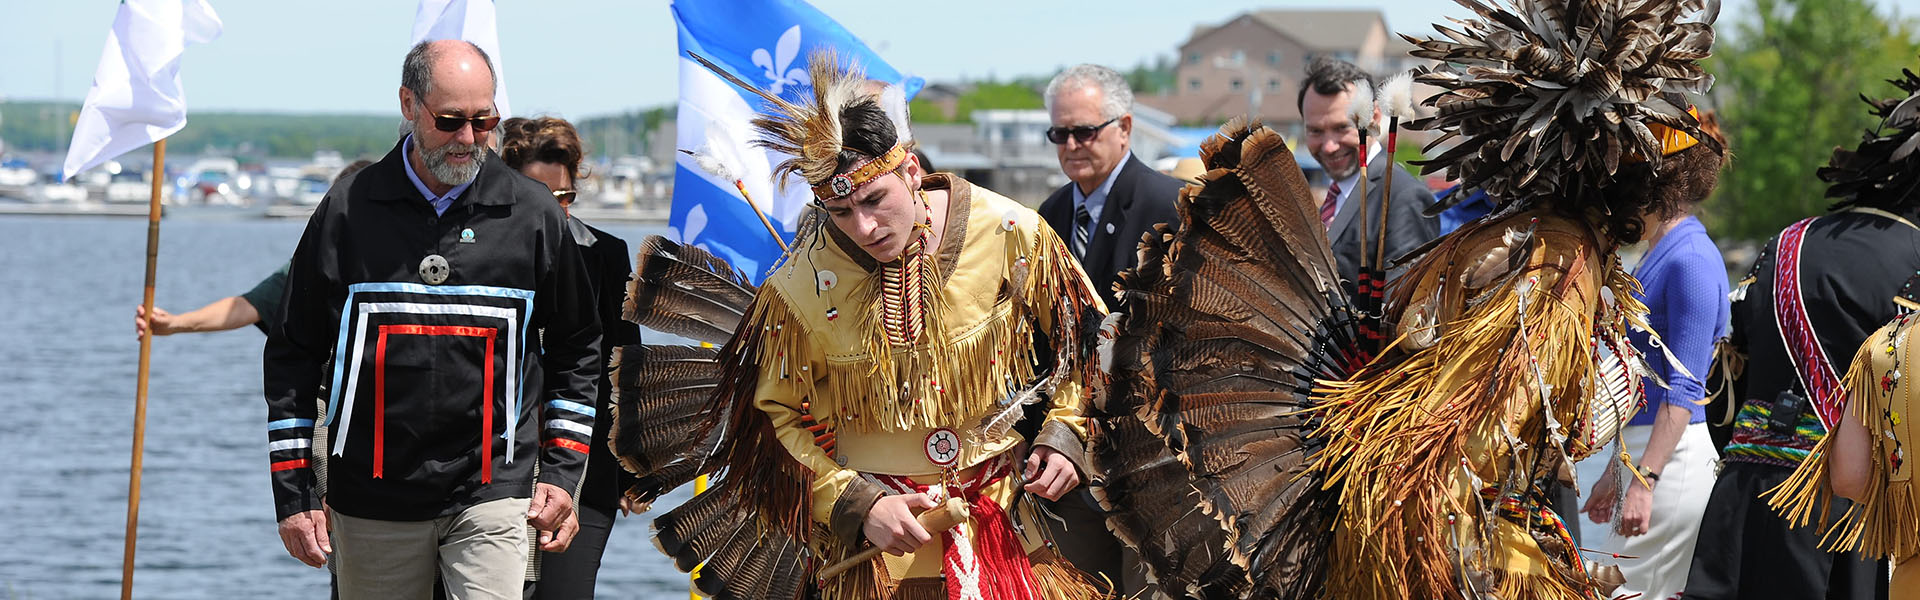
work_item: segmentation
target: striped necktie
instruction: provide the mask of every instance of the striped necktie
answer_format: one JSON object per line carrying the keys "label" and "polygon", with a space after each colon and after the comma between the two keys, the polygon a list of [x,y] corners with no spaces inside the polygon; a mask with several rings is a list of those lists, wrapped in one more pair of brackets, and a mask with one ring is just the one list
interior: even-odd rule
{"label": "striped necktie", "polygon": [[1331,184],[1321,207],[1320,214],[1324,227],[1330,230],[1331,224],[1337,213],[1338,201],[1341,190],[1339,183],[1336,181]]}
{"label": "striped necktie", "polygon": [[1075,257],[1083,259],[1089,244],[1092,225],[1092,218],[1085,203],[1077,203],[1074,224],[1074,232],[1071,242],[1071,249]]}

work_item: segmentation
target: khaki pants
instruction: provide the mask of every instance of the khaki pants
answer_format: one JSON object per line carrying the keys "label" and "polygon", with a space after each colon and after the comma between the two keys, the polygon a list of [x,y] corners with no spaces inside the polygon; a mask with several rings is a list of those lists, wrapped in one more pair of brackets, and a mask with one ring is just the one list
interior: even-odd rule
{"label": "khaki pants", "polygon": [[443,577],[448,597],[454,600],[520,600],[528,557],[527,498],[493,500],[473,506],[457,514],[426,521],[386,521],[357,518],[333,512],[329,515],[340,599],[347,600],[362,598],[431,599],[436,572]]}

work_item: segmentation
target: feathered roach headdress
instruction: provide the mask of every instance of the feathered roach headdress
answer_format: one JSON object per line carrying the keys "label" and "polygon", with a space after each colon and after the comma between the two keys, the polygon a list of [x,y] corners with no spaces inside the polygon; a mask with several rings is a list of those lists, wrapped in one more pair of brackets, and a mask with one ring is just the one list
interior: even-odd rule
{"label": "feathered roach headdress", "polygon": [[[813,190],[815,205],[849,195],[872,180],[895,170],[909,153],[911,141],[904,90],[893,84],[874,94],[862,67],[830,50],[815,52],[808,61],[812,96],[809,102],[794,103],[766,92],[729,74],[726,70],[697,55],[689,54],[706,68],[742,89],[752,91],[767,101],[773,110],[754,119],[753,125],[760,135],[752,144],[792,156],[774,167],[774,174],[784,184],[793,174],[802,177]],[[883,144],[889,148],[872,157],[844,147],[849,132],[843,117],[863,104],[882,111],[893,128],[891,141]],[[867,135],[885,137],[889,132],[868,130]]]}
{"label": "feathered roach headdress", "polygon": [[1920,185],[1920,76],[1909,69],[1902,69],[1902,78],[1888,81],[1908,94],[1904,98],[1896,97],[1878,100],[1860,96],[1872,108],[1870,112],[1882,119],[1876,128],[1866,131],[1860,144],[1854,150],[1836,149],[1828,166],[1818,169],[1817,176],[1831,184],[1826,195],[1830,198],[1838,198],[1832,208],[1838,210],[1857,205],[1884,208],[1900,207],[1920,198],[1914,193]]}
{"label": "feathered roach headdress", "polygon": [[1507,0],[1504,7],[1490,6],[1481,0],[1455,0],[1479,16],[1470,20],[1449,19],[1465,30],[1435,24],[1444,38],[1424,39],[1402,36],[1419,47],[1411,55],[1441,61],[1441,66],[1419,71],[1417,81],[1444,89],[1424,102],[1438,113],[1408,125],[1413,129],[1445,131],[1428,149],[1455,139],[1459,144],[1433,160],[1420,161],[1424,174],[1444,169],[1466,189],[1483,188],[1504,208],[1528,207],[1547,202],[1574,213],[1596,206],[1611,212],[1599,190],[1613,183],[1623,166],[1643,161],[1656,168],[1663,157],[1702,143],[1719,153],[1719,143],[1703,134],[1685,93],[1705,94],[1715,80],[1696,63],[1710,55],[1719,0]]}

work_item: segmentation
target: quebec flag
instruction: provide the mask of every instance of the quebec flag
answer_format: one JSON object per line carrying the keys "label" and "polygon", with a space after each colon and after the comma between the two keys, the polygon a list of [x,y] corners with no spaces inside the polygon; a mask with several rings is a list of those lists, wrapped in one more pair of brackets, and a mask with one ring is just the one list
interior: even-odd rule
{"label": "quebec flag", "polygon": [[[741,158],[736,176],[786,240],[791,240],[802,208],[812,200],[807,183],[795,177],[783,186],[771,176],[772,167],[787,155],[749,146],[755,135],[749,123],[756,113],[766,109],[765,100],[735,87],[686,56],[690,51],[728,69],[734,75],[786,100],[800,101],[812,94],[806,70],[807,58],[817,49],[834,48],[841,56],[859,62],[870,79],[903,84],[910,99],[925,85],[919,77],[904,77],[838,23],[802,0],[675,1],[671,7],[678,29],[680,89],[676,147],[690,151],[729,141],[733,147],[713,150]],[[779,247],[731,182],[704,171],[686,153],[676,153],[675,185],[669,219],[670,237],[707,249],[759,283],[781,255]],[[723,130],[709,136],[710,127]]]}

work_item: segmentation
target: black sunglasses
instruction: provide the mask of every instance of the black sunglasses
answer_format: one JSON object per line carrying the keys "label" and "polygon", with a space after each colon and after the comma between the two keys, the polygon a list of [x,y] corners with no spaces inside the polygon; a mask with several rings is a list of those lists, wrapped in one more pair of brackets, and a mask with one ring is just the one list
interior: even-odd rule
{"label": "black sunglasses", "polygon": [[552,195],[561,205],[569,205],[575,201],[577,197],[577,191],[573,189],[552,190]]}
{"label": "black sunglasses", "polygon": [[456,115],[434,115],[435,128],[443,132],[458,132],[463,125],[470,124],[475,132],[486,132],[495,128],[501,121],[501,117],[497,115],[491,115],[472,117],[467,117]]}
{"label": "black sunglasses", "polygon": [[1070,136],[1081,144],[1085,144],[1093,140],[1100,130],[1117,121],[1119,116],[1095,126],[1058,127],[1051,127],[1046,130],[1046,138],[1053,144],[1065,144]]}

